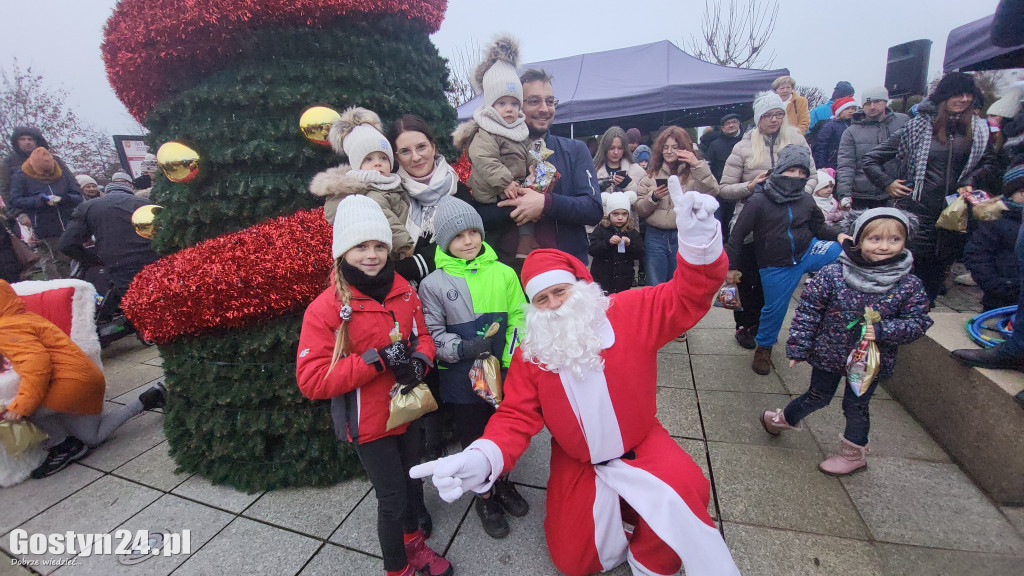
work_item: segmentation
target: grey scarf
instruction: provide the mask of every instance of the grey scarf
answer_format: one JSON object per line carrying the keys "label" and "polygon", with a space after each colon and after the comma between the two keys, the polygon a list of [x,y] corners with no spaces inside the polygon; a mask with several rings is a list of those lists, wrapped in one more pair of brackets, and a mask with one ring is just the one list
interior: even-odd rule
{"label": "grey scarf", "polygon": [[428,185],[418,182],[405,172],[404,168],[400,168],[398,173],[402,178],[404,187],[410,198],[410,212],[405,224],[410,236],[415,239],[424,236],[432,239],[434,234],[434,226],[433,222],[436,205],[443,197],[456,194],[458,179],[454,171],[441,156],[436,156],[435,161],[435,168]]}
{"label": "grey scarf", "polygon": [[[900,171],[907,183],[913,186],[912,199],[920,202],[930,149],[933,138],[933,126],[936,116],[934,105],[929,101],[924,101],[928,104],[919,115],[910,120],[903,129],[904,135],[899,140],[897,151],[897,160]],[[981,160],[988,142],[989,134],[987,123],[969,112],[964,113],[970,115],[969,135],[972,139],[970,154],[958,181],[966,177]]]}
{"label": "grey scarf", "polygon": [[838,256],[843,268],[843,278],[847,285],[859,292],[875,294],[883,294],[889,291],[893,286],[910,273],[913,266],[913,258],[910,252],[905,250],[903,254],[878,265],[871,265],[857,256],[858,263],[845,250]]}

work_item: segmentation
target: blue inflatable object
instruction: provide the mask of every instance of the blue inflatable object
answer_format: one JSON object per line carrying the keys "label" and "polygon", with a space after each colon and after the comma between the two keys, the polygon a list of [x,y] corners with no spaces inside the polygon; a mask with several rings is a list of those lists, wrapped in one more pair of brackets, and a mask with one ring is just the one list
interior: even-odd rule
{"label": "blue inflatable object", "polygon": [[[1013,334],[1013,320],[1017,312],[1017,306],[1013,305],[984,312],[973,317],[965,323],[965,328],[972,341],[984,348],[990,348],[1002,343]],[[994,333],[1000,336],[994,336],[985,333]]]}

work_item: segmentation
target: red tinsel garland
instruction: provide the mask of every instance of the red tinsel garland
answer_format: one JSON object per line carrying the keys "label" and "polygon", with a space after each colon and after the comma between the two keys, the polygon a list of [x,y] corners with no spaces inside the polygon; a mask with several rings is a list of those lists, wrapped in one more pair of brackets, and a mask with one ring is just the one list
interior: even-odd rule
{"label": "red tinsel garland", "polygon": [[146,339],[165,344],[183,336],[204,334],[212,330],[245,326],[305,307],[328,286],[328,277],[332,265],[331,252],[332,228],[326,221],[322,207],[267,221],[241,231],[214,238],[163,258],[145,268],[136,276],[122,302],[122,307],[132,323]]}
{"label": "red tinsel garland", "polygon": [[467,153],[464,151],[460,158],[452,166],[458,177],[460,182],[468,186],[468,179],[471,174],[472,170],[471,162],[469,161]]}
{"label": "red tinsel garland", "polygon": [[157,103],[177,88],[170,79],[199,79],[215,71],[239,53],[234,38],[238,32],[272,26],[301,26],[318,27],[339,17],[355,13],[398,14],[423,23],[427,33],[437,32],[444,16],[448,0],[419,0],[412,2],[401,0],[121,0],[105,26],[102,52],[111,86],[132,115],[141,122]]}

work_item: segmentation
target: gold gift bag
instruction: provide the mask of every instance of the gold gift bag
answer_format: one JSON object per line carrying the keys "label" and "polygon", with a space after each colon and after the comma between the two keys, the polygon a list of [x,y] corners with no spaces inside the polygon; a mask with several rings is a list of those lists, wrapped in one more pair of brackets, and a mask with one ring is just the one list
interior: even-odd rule
{"label": "gold gift bag", "polygon": [[[427,385],[421,382],[406,393],[402,393],[402,386],[396,382],[390,392],[390,414],[385,427],[388,431],[402,425],[415,420],[423,415],[436,410],[438,406]],[[392,342],[397,342],[402,338],[397,326],[391,331],[390,335]]]}
{"label": "gold gift bag", "polygon": [[936,222],[935,227],[955,232],[966,233],[968,222],[968,204],[962,196],[958,196],[955,200],[946,207],[940,214]]}
{"label": "gold gift bag", "polygon": [[17,457],[46,439],[49,436],[33,423],[26,420],[15,422],[7,420],[0,420],[0,442],[11,457]]}
{"label": "gold gift bag", "polygon": [[501,361],[493,355],[489,355],[484,358],[475,360],[469,374],[470,379],[475,393],[494,407],[497,408],[503,398],[503,387],[501,375]]}

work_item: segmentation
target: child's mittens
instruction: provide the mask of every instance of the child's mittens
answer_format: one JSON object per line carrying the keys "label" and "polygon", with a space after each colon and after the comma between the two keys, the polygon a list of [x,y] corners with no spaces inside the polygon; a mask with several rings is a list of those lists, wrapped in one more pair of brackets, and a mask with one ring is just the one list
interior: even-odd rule
{"label": "child's mittens", "polygon": [[679,253],[687,262],[697,265],[705,265],[714,262],[722,255],[723,247],[720,222],[713,216],[719,205],[718,201],[712,196],[693,191],[684,192],[676,176],[670,176],[668,186],[676,214]]}
{"label": "child's mittens", "polygon": [[410,362],[410,356],[407,343],[403,341],[398,341],[378,349],[379,356],[383,364],[390,370],[395,371],[396,367],[406,365]]}

